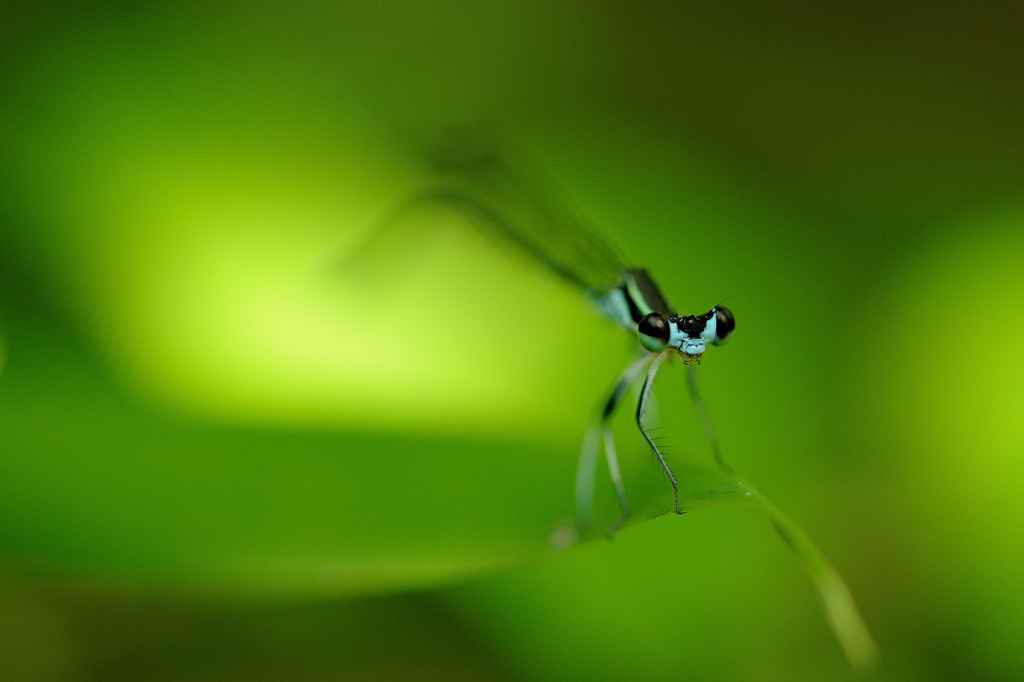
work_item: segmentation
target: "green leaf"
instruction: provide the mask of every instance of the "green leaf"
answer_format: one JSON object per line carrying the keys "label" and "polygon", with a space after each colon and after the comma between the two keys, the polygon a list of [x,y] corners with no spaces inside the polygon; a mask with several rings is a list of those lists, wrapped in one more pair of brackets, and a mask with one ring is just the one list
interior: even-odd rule
{"label": "green leaf", "polygon": [[[770,502],[726,463],[705,411],[704,404],[697,387],[695,363],[688,367],[688,390],[710,444],[713,457],[713,466],[677,466],[673,468],[677,482],[680,506],[686,511],[719,504],[741,504],[765,516],[789,547],[795,552],[808,572],[823,602],[827,619],[852,667],[862,673],[873,669],[879,656],[877,648],[842,577],[800,527]],[[594,465],[598,447],[598,429],[592,427],[585,440],[578,481],[577,500],[578,518],[589,519],[591,515],[590,496],[585,488],[592,486],[594,479]],[[554,537],[567,546],[581,539],[593,539],[596,535],[586,522],[587,533],[580,537],[575,536],[574,529],[565,528]],[[671,513],[663,511],[650,517],[655,518]],[[625,522],[627,526],[636,523],[636,519]]]}
{"label": "green leaf", "polygon": [[9,566],[52,574],[138,584],[160,589],[213,591],[276,597],[292,594],[354,595],[436,585],[546,552],[550,518],[569,515],[570,495],[558,493],[562,481],[569,480],[569,462],[561,476],[552,451],[509,443],[375,433],[359,434],[213,426],[161,413],[111,384],[105,371],[83,355],[82,348],[46,325],[22,323],[9,334],[12,360],[0,384],[0,443],[0,555]]}
{"label": "green leaf", "polygon": [[801,559],[822,599],[828,620],[851,666],[861,672],[871,671],[879,658],[878,650],[859,612],[848,588],[840,575],[801,528],[747,484],[759,511],[766,516],[783,539]]}
{"label": "green leaf", "polygon": [[[288,595],[357,595],[439,585],[519,563],[603,534],[575,537],[569,490],[573,464],[556,448],[514,443],[372,434],[308,433],[205,426],[172,419],[129,398],[73,343],[45,324],[20,322],[11,338],[13,361],[0,385],[0,439],[6,448],[0,463],[0,553],[10,567],[79,579],[126,582],[163,590],[209,591],[277,597]],[[726,467],[712,440],[718,463],[711,466],[675,465],[681,503],[688,511],[715,504],[743,504],[765,515],[802,560],[825,604],[827,616],[852,666],[869,669],[877,653],[843,580],[804,533],[742,478]],[[668,514],[665,482],[654,476],[629,488],[639,504],[632,523]],[[552,519],[565,519],[552,534]]]}

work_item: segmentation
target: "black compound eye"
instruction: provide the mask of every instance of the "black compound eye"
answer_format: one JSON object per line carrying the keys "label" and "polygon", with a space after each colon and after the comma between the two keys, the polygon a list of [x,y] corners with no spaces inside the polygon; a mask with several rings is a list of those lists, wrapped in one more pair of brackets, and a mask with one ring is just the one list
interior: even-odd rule
{"label": "black compound eye", "polygon": [[729,339],[735,328],[735,319],[731,311],[724,307],[716,307],[716,339],[713,341],[714,345],[720,345],[725,343]]}
{"label": "black compound eye", "polygon": [[665,349],[668,343],[670,336],[670,327],[668,322],[665,317],[658,313],[650,313],[642,318],[638,325],[638,337],[640,342],[643,347],[652,352],[658,352]]}

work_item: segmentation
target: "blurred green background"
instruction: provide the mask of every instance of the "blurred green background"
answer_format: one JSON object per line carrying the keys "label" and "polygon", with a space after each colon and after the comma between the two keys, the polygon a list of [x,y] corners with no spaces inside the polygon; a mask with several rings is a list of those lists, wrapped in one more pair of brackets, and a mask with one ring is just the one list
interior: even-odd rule
{"label": "blurred green background", "polygon": [[[373,274],[357,279],[337,269],[338,258],[425,179],[414,147],[450,126],[482,126],[544,171],[606,235],[653,272],[681,311],[702,312],[726,297],[739,322],[733,342],[707,354],[699,376],[728,461],[805,528],[845,576],[883,653],[878,680],[1018,680],[1024,677],[1024,508],[1024,365],[1018,343],[1024,328],[1024,12],[1018,4],[629,3],[220,3],[14,2],[0,8],[0,678],[16,680],[177,679],[840,679],[852,677],[799,564],[760,516],[719,507],[639,525],[557,556],[546,551],[551,534],[571,517],[575,460],[588,415],[629,357],[630,343],[559,283],[452,220],[418,223]],[[682,390],[680,367],[665,368],[658,418],[674,459],[707,456]],[[672,495],[642,444],[625,436],[619,446],[629,490],[654,511],[667,509]],[[599,514],[614,519],[613,491],[599,472]]]}

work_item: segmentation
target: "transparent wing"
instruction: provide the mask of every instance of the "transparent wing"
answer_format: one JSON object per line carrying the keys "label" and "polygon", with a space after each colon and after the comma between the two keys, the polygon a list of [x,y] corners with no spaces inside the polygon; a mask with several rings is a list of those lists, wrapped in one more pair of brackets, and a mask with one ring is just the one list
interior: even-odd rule
{"label": "transparent wing", "polygon": [[441,181],[417,198],[416,202],[434,202],[449,205],[464,215],[476,226],[525,252],[546,265],[553,273],[582,288],[603,290],[616,282],[625,266],[624,260],[616,250],[596,235],[553,188],[536,181],[531,181],[495,156],[456,157],[438,155],[431,159]]}

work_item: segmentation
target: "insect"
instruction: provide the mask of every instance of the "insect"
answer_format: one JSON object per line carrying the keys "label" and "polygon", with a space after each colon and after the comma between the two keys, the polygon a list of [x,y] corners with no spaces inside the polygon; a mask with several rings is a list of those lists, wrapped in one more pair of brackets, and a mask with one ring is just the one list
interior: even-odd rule
{"label": "insect", "polygon": [[[676,478],[643,422],[654,377],[663,361],[674,354],[690,367],[690,391],[720,465],[725,467],[696,389],[693,367],[710,345],[723,345],[736,329],[732,312],[719,304],[700,315],[679,315],[644,268],[629,267],[615,249],[594,234],[563,199],[552,194],[548,186],[534,183],[494,156],[448,157],[432,159],[442,180],[401,207],[400,213],[422,203],[437,203],[452,206],[483,231],[511,245],[540,262],[561,279],[583,291],[602,315],[636,337],[638,341],[638,356],[620,375],[609,397],[602,404],[597,422],[621,514],[607,532],[610,537],[629,516],[630,511],[621,476],[610,420],[628,389],[646,372],[635,413],[636,424],[672,484],[676,512],[682,515]],[[587,436],[581,456],[576,485],[577,526],[581,531],[590,526],[596,444]],[[387,222],[395,224],[398,214]]]}

